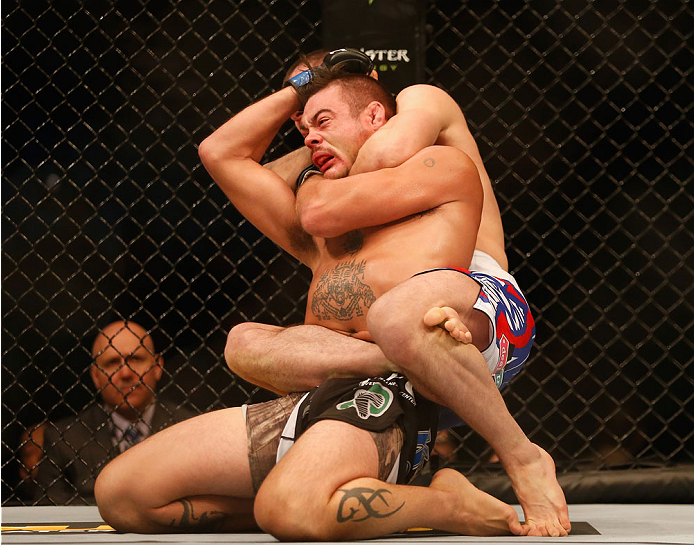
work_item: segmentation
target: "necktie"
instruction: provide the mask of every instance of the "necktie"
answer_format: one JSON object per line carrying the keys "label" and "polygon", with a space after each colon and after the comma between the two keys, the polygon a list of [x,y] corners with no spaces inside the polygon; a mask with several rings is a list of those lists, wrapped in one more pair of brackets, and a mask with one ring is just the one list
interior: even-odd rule
{"label": "necktie", "polygon": [[143,436],[138,428],[134,426],[130,426],[124,433],[124,438],[127,443],[126,449],[131,447],[135,445],[143,440]]}

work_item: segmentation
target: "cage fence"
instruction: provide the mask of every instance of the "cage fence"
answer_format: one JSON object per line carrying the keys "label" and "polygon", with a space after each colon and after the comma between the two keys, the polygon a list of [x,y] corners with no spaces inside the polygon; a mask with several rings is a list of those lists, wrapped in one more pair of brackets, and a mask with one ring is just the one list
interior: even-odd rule
{"label": "cage fence", "polygon": [[[223,358],[226,333],[244,320],[284,325],[302,323],[310,272],[267,240],[230,205],[200,164],[196,145],[237,111],[279,87],[286,67],[302,53],[321,47],[321,6],[317,0],[14,1],[3,2],[2,27],[2,499],[3,505],[46,501],[45,491],[22,492],[35,473],[21,461],[22,448],[41,442],[30,432],[42,422],[76,416],[97,397],[89,376],[92,342],[99,328],[116,319],[135,321],[151,331],[166,364],[158,395],[198,412],[269,399],[272,395],[230,373]],[[590,469],[658,467],[692,463],[694,452],[694,198],[692,194],[693,10],[686,0],[655,3],[533,0],[529,2],[426,2],[425,82],[442,87],[454,97],[465,113],[495,187],[505,227],[510,266],[529,301],[537,323],[536,347],[527,368],[504,393],[507,404],[529,437],[552,453],[562,474]],[[485,441],[464,427],[441,435],[433,461],[475,473],[494,473],[497,466]],[[302,145],[291,126],[285,126],[267,153],[271,159]]]}

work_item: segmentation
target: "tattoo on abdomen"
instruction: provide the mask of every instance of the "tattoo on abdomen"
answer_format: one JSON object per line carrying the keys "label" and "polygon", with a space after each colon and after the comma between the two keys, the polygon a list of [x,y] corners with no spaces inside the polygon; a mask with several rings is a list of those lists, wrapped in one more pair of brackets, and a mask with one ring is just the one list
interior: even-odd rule
{"label": "tattoo on abdomen", "polygon": [[188,529],[193,528],[198,531],[222,531],[224,519],[228,517],[227,513],[213,510],[211,511],[203,511],[197,518],[195,515],[192,502],[186,499],[178,500],[183,505],[183,512],[180,519],[173,519],[169,526],[177,528]]}
{"label": "tattoo on abdomen", "polygon": [[345,263],[339,263],[331,270],[324,273],[321,277],[314,292],[311,305],[312,312],[320,320],[326,320],[335,319],[341,321],[347,321],[364,315],[366,310],[371,306],[376,299],[369,285],[363,282],[366,260],[357,263],[353,260]]}
{"label": "tattoo on abdomen", "polygon": [[[391,495],[391,492],[385,489],[374,490],[369,488],[361,487],[357,487],[352,489],[340,489],[344,494],[337,509],[337,522],[345,522],[349,521],[358,522],[373,518],[385,518],[391,516],[402,508],[405,502],[396,508],[392,508],[389,504],[386,498],[386,494]],[[376,506],[372,505],[377,502]],[[384,504],[385,508],[381,505]]]}

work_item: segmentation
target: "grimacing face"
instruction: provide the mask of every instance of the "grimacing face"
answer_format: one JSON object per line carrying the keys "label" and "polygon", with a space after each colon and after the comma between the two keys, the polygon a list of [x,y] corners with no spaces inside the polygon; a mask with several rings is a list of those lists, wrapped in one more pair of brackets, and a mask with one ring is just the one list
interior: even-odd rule
{"label": "grimacing face", "polygon": [[342,98],[342,89],[336,85],[331,85],[312,96],[306,104],[301,119],[301,128],[306,131],[305,144],[312,152],[312,160],[326,179],[337,179],[347,176],[363,143],[373,134],[364,123],[361,116],[355,117],[351,114],[349,106]]}
{"label": "grimacing face", "polygon": [[114,322],[99,333],[94,343],[93,352],[94,362],[90,370],[90,375],[104,402],[127,418],[137,417],[154,401],[154,389],[163,372],[161,357],[155,354],[152,339],[142,327],[130,322]]}

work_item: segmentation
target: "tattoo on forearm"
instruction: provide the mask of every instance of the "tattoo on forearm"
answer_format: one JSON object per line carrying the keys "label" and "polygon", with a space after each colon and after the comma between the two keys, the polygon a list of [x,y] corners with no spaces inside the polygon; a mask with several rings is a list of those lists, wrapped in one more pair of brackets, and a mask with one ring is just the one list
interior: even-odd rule
{"label": "tattoo on forearm", "polygon": [[357,263],[353,260],[345,263],[339,263],[331,270],[324,273],[319,280],[316,289],[313,294],[311,305],[312,313],[320,320],[326,320],[335,319],[341,321],[347,321],[364,315],[366,310],[371,306],[376,299],[369,285],[362,282],[365,272],[366,260]]}
{"label": "tattoo on forearm", "polygon": [[432,158],[425,158],[423,162],[426,167],[433,168],[435,165],[435,160]]}
{"label": "tattoo on forearm", "polygon": [[389,504],[386,498],[386,494],[392,495],[390,491],[383,489],[374,490],[369,488],[359,487],[351,489],[340,489],[344,494],[337,509],[337,522],[345,522],[349,521],[358,522],[373,518],[385,518],[390,516],[397,512],[404,506],[405,502],[393,509]]}
{"label": "tattoo on forearm", "polygon": [[168,526],[183,529],[194,529],[198,531],[209,531],[214,532],[222,530],[224,521],[228,516],[228,514],[220,511],[203,511],[197,518],[195,515],[192,502],[186,499],[178,500],[183,506],[183,512],[179,519],[174,518]]}
{"label": "tattoo on forearm", "polygon": [[364,242],[364,236],[361,230],[357,229],[350,232],[346,234],[342,243],[342,247],[345,252],[352,255],[356,254],[358,251],[362,249]]}

